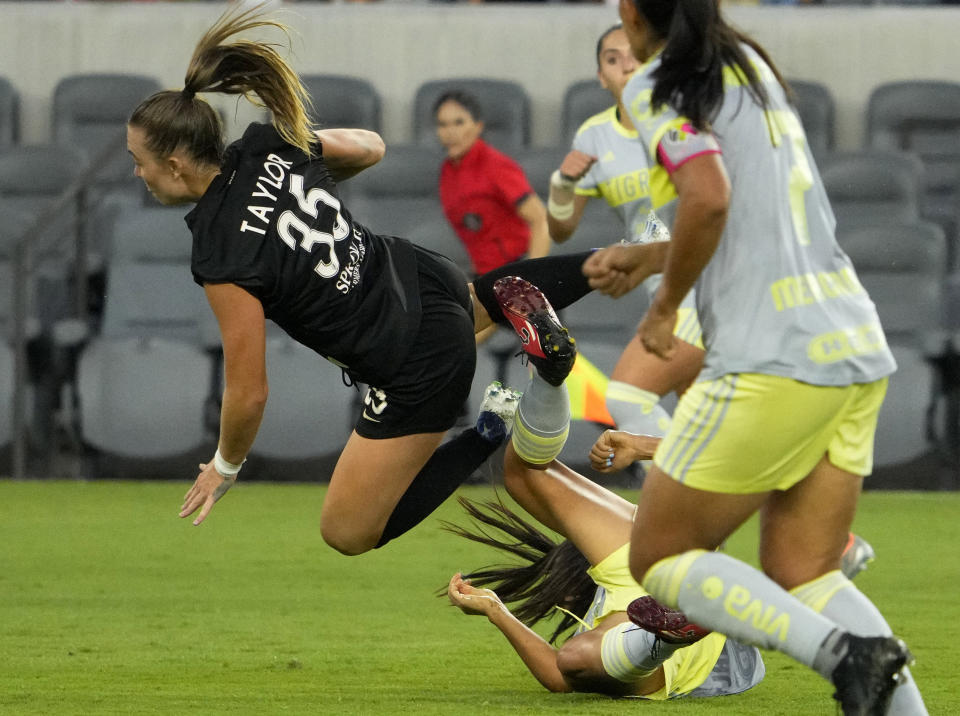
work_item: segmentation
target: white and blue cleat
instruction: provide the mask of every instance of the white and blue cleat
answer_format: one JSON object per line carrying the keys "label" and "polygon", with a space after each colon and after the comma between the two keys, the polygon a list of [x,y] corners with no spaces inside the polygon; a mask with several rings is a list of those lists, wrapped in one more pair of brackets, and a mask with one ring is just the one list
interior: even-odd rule
{"label": "white and blue cleat", "polygon": [[516,413],[522,393],[504,386],[499,381],[495,381],[486,388],[477,421],[476,430],[483,438],[491,442],[499,443],[506,439],[512,430]]}

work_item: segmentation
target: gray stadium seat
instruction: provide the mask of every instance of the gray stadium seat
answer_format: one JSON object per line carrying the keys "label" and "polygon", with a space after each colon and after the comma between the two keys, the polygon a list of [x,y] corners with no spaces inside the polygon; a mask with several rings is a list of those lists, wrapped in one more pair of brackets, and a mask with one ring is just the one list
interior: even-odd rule
{"label": "gray stadium seat", "polygon": [[11,443],[13,435],[14,371],[14,353],[10,346],[4,343],[0,343],[0,407],[0,446],[1,450]]}
{"label": "gray stadium seat", "polygon": [[927,222],[854,227],[838,231],[838,243],[851,259],[860,279],[876,306],[881,322],[890,341],[910,344],[920,348],[937,343],[942,326],[943,284],[946,272],[946,248],[944,235],[940,226]]}
{"label": "gray stadium seat", "polygon": [[[14,300],[14,264],[11,253],[4,249],[12,247],[13,242],[8,242],[2,239],[5,232],[0,229],[0,288],[0,343],[9,343],[13,338],[15,317],[13,312]],[[27,315],[25,328],[28,341],[37,338],[42,332],[42,322],[38,314],[37,301],[37,281],[34,276],[27,275]]]}
{"label": "gray stadium seat", "polygon": [[112,456],[147,460],[173,457],[197,451],[208,440],[204,422],[204,411],[213,370],[211,357],[195,346],[182,342],[150,337],[129,337],[115,340],[95,339],[81,353],[77,369],[77,390],[82,441],[98,451]]}
{"label": "gray stadium seat", "polygon": [[913,152],[923,160],[925,170],[921,209],[922,215],[941,224],[946,230],[951,243],[960,240],[958,225],[960,209],[960,82],[932,80],[908,80],[881,84],[870,93],[867,109],[867,141],[872,148]]}
{"label": "gray stadium seat", "polygon": [[415,243],[443,255],[453,261],[464,273],[464,279],[467,280],[467,276],[472,275],[472,264],[466,249],[447,220],[438,202],[431,200],[420,201],[414,200],[415,204],[415,210],[420,221],[408,227],[405,236]]}
{"label": "gray stadium seat", "polygon": [[922,162],[911,154],[881,150],[832,154],[820,164],[820,173],[840,230],[863,225],[874,225],[889,222],[908,222],[919,220],[923,167]]}
{"label": "gray stadium seat", "polygon": [[541,199],[546,202],[548,198],[550,177],[554,170],[558,169],[569,150],[569,147],[557,146],[559,147],[530,147],[519,150],[512,157],[520,164],[531,186]]}
{"label": "gray stadium seat", "polygon": [[438,149],[419,145],[398,144],[388,146],[384,158],[377,164],[365,170],[349,180],[351,195],[372,198],[403,196],[437,196],[440,167],[444,157]]}
{"label": "gray stadium seat", "polygon": [[794,93],[795,105],[805,132],[808,143],[815,158],[820,159],[833,151],[835,140],[835,117],[836,113],[835,102],[829,88],[820,82],[795,79],[786,80]]}
{"label": "gray stadium seat", "polygon": [[118,259],[109,263],[103,316],[99,332],[79,349],[73,382],[64,386],[65,401],[77,405],[76,414],[65,416],[65,429],[74,431],[79,442],[92,451],[98,472],[116,470],[126,461],[135,464],[137,470],[165,472],[160,466],[173,463],[177,469],[194,468],[196,459],[209,459],[210,441],[206,420],[214,385],[215,359],[207,344],[205,329],[212,314],[202,289],[193,282],[188,262],[137,262]]}
{"label": "gray stadium seat", "polygon": [[439,171],[443,157],[436,149],[414,145],[395,145],[388,147],[384,160],[350,180],[351,187],[347,206],[355,220],[377,233],[403,237],[449,257],[466,272],[472,271],[469,256],[446,219],[439,200]]}
{"label": "gray stadium seat", "polygon": [[14,87],[6,78],[0,77],[0,153],[19,142],[19,95]]}
{"label": "gray stadium seat", "polygon": [[646,289],[640,287],[617,300],[597,292],[593,292],[562,310],[562,320],[578,341],[589,339],[618,344],[622,349],[634,333],[649,304]]}
{"label": "gray stadium seat", "polygon": [[931,169],[935,181],[939,170],[948,171],[945,167],[936,166],[940,160],[947,164],[954,162],[960,157],[960,82],[924,80],[909,80],[880,84],[870,93],[867,109],[867,140],[870,146],[879,149],[916,152],[926,162],[933,162]]}
{"label": "gray stadium seat", "polygon": [[344,386],[340,369],[324,359],[314,351],[297,343],[285,335],[268,339],[266,349],[266,362],[270,394],[258,434],[251,451],[252,457],[286,460],[303,460],[339,454],[352,431],[355,420],[355,391]]}
{"label": "gray stadium seat", "polygon": [[[38,218],[70,185],[84,170],[83,154],[74,148],[51,145],[17,145],[0,153],[0,215],[6,216],[12,213],[27,214],[33,219]],[[33,240],[34,258],[60,269],[67,267],[74,256],[76,211],[75,203],[69,203]]]}
{"label": "gray stadium seat", "polygon": [[301,76],[301,80],[311,97],[314,105],[313,119],[322,127],[344,127],[368,129],[379,133],[381,129],[381,97],[370,81],[357,77],[334,74],[307,74]]}
{"label": "gray stadium seat", "polygon": [[83,151],[88,161],[93,159],[112,142],[119,142],[114,158],[105,166],[101,178],[102,183],[134,184],[133,165],[126,152],[124,141],[126,123],[131,113],[142,100],[162,88],[158,81],[152,77],[134,74],[88,73],[72,75],[62,78],[54,89],[52,112],[53,136],[57,144],[77,148]]}
{"label": "gray stadium seat", "polygon": [[529,95],[519,83],[510,80],[487,78],[446,78],[424,82],[418,87],[413,102],[413,143],[432,147],[437,144],[433,111],[434,102],[446,91],[456,89],[466,91],[477,99],[483,111],[485,127],[483,138],[497,148],[508,152],[531,144],[531,103]]}
{"label": "gray stadium seat", "polygon": [[615,104],[611,93],[602,87],[597,77],[574,82],[568,86],[564,94],[561,115],[561,129],[560,142],[562,146],[569,147],[577,131],[584,121],[596,114],[607,109]]}
{"label": "gray stadium seat", "polygon": [[123,206],[106,229],[108,258],[114,260],[145,262],[157,261],[179,262],[189,264],[192,251],[192,236],[183,218],[192,207]]}
{"label": "gray stadium seat", "polygon": [[555,244],[552,250],[555,253],[572,253],[607,246],[621,241],[625,236],[625,227],[619,218],[602,198],[588,200],[579,225],[573,235],[563,243]]}
{"label": "gray stadium seat", "polygon": [[948,329],[954,331],[960,331],[960,272],[954,272],[947,279],[945,283],[945,289],[943,319],[943,325]]}
{"label": "gray stadium seat", "polygon": [[17,243],[25,238],[25,233],[34,219],[33,214],[27,211],[11,209],[3,213],[3,219],[0,223],[0,260],[12,261]]}
{"label": "gray stadium seat", "polygon": [[[43,448],[46,432],[44,428],[51,415],[47,399],[55,390],[53,368],[45,335],[42,307],[56,291],[57,286],[47,286],[29,272],[22,276],[26,283],[26,307],[21,316],[27,343],[28,369],[26,388],[26,408],[31,444]],[[14,341],[16,328],[14,310],[15,246],[22,238],[32,219],[30,215],[13,212],[4,215],[0,226],[0,449],[11,440],[14,381]],[[46,287],[45,292],[37,288],[42,285]]]}
{"label": "gray stadium seat", "polygon": [[169,263],[117,260],[109,264],[103,317],[100,332],[105,338],[123,338],[133,336],[159,337],[199,346],[206,344],[205,324],[209,322],[212,313],[202,288],[193,281],[189,262],[173,262]]}
{"label": "gray stadium seat", "polygon": [[928,412],[935,397],[935,384],[933,370],[922,354],[913,347],[899,344],[890,344],[898,366],[897,371],[890,377],[888,391],[879,416],[875,440],[875,466],[880,467],[907,462],[928,452],[933,447],[928,438]]}

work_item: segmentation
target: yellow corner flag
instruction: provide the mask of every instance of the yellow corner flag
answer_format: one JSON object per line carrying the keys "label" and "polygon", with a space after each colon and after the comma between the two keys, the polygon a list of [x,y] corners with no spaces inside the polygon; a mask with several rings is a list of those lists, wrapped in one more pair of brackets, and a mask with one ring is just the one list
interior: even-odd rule
{"label": "yellow corner flag", "polygon": [[570,404],[571,419],[586,420],[615,427],[615,423],[605,406],[605,395],[609,378],[598,368],[587,359],[582,353],[578,353],[574,366],[566,381]]}

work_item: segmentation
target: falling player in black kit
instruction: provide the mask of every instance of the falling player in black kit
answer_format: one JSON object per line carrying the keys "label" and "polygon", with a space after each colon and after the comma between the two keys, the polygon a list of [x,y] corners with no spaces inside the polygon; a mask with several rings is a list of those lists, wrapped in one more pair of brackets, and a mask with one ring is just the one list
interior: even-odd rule
{"label": "falling player in black kit", "polygon": [[[494,322],[513,323],[545,389],[562,384],[577,350],[550,307],[562,308],[591,290],[580,270],[585,254],[516,262],[478,278],[472,286],[451,262],[402,238],[376,235],[357,222],[338,198],[336,183],[378,162],[385,150],[377,133],[350,129],[312,129],[304,106],[309,100],[296,74],[269,43],[228,39],[240,32],[279,25],[262,17],[258,8],[227,11],[197,44],[182,91],[162,91],[141,102],[128,121],[128,148],[136,164],[135,173],[162,204],[197,203],[186,219],[193,236],[192,270],[220,324],[224,353],[225,379],[218,450],[185,497],[181,518],[200,510],[194,524],[202,523],[216,501],[233,483],[256,435],[267,396],[264,319],[270,318],[294,338],[341,367],[352,380],[369,386],[362,414],[336,465],[322,509],[321,530],[324,541],[345,554],[358,554],[380,546],[416,525],[458,487],[496,448],[508,428],[494,441],[472,428],[441,445],[469,393],[476,363],[475,333]],[[273,114],[272,124],[251,124],[240,140],[225,148],[219,116],[198,92],[256,95]],[[323,405],[317,405],[317,424],[322,429]]]}

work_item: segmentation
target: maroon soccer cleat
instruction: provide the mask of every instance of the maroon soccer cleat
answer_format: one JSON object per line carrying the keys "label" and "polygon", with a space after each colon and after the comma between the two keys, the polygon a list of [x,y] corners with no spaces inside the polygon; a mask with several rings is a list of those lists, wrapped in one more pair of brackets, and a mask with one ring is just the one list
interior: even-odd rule
{"label": "maroon soccer cleat", "polygon": [[654,634],[665,642],[673,644],[693,644],[712,632],[690,622],[682,612],[665,607],[650,596],[643,596],[632,601],[627,608],[628,617],[632,623]]}
{"label": "maroon soccer cleat", "polygon": [[575,341],[561,324],[549,302],[542,292],[534,285],[522,278],[511,276],[498,279],[493,286],[493,291],[504,315],[510,322],[521,341],[524,351],[540,376],[551,385],[560,386],[566,378],[573,366],[576,358]]}

